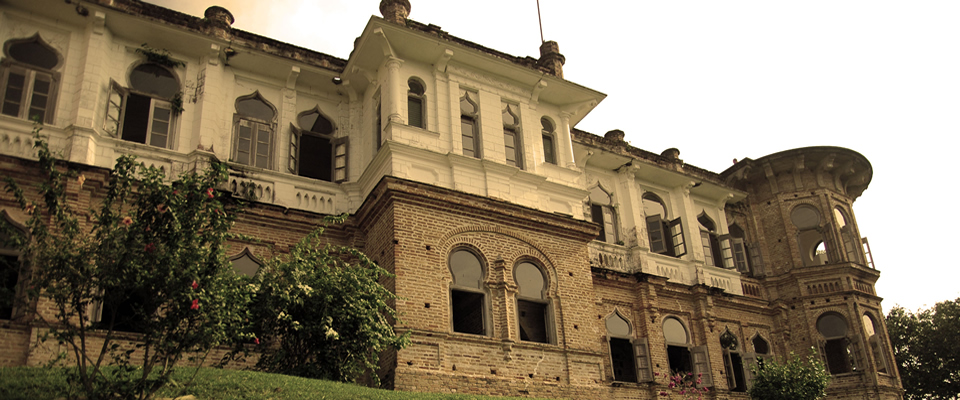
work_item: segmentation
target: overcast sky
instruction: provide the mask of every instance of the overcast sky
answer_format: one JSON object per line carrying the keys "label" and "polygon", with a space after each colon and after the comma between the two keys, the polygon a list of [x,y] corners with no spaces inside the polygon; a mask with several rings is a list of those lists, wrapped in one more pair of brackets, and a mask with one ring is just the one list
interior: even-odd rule
{"label": "overcast sky", "polygon": [[[870,241],[877,268],[882,272],[876,290],[884,299],[884,312],[898,304],[912,310],[960,297],[960,262],[950,249],[960,249],[960,241],[949,239],[960,232],[960,214],[946,205],[958,195],[955,147],[960,126],[960,1],[809,0],[803,1],[630,0],[540,0],[544,39],[557,41],[566,59],[564,78],[609,95],[577,128],[600,135],[612,129],[622,129],[633,146],[657,153],[671,147],[678,147],[685,162],[720,173],[736,158],[757,158],[791,148],[823,145],[848,147],[866,156],[875,168],[872,183],[853,207],[860,230]],[[234,27],[346,59],[371,14],[379,16],[379,0],[218,0],[214,3],[195,0],[154,0],[150,2],[200,17],[211,4],[225,7],[237,18]],[[412,0],[411,20],[438,25],[451,34],[512,55],[539,57],[540,36],[536,0]]]}

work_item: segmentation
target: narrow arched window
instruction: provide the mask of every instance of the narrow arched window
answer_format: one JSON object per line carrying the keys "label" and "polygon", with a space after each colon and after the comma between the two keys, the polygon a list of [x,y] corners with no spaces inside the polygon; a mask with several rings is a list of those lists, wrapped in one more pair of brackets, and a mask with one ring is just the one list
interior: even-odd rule
{"label": "narrow arched window", "polygon": [[843,246],[847,261],[857,263],[861,262],[860,250],[861,246],[855,231],[854,229],[854,225],[848,222],[848,218],[846,212],[840,207],[838,206],[834,208],[834,216],[835,222],[840,231]]}
{"label": "narrow arched window", "polygon": [[871,314],[863,314],[862,321],[866,336],[868,345],[878,372],[884,373],[888,373],[887,362],[887,358],[885,355],[885,341],[881,339],[881,327],[873,317]]}
{"label": "narrow arched window", "polygon": [[274,141],[274,132],[276,111],[274,107],[261,96],[259,91],[249,95],[238,98],[235,105],[236,113],[234,118],[235,136],[233,144],[233,161],[241,164],[263,168],[270,168],[272,164]]}
{"label": "narrow arched window", "polygon": [[522,139],[520,131],[520,120],[518,106],[509,104],[503,104],[502,116],[504,137],[504,146],[505,156],[507,164],[522,169],[524,168]]}
{"label": "narrow arched window", "polygon": [[62,57],[37,34],[30,38],[9,40],[3,45],[5,57],[0,64],[2,71],[2,80],[0,80],[0,91],[3,95],[0,114],[52,124],[60,76],[58,71],[62,63]]}
{"label": "narrow arched window", "polygon": [[484,282],[484,267],[479,257],[472,251],[465,248],[460,248],[452,252],[449,258],[449,268],[453,278],[450,288],[452,328],[454,332],[484,335],[488,333],[486,289]]}
{"label": "narrow arched window", "polygon": [[651,252],[676,257],[681,257],[687,253],[684,237],[683,225],[680,217],[670,220],[668,218],[667,208],[663,200],[653,192],[645,192],[642,196],[642,202],[645,215],[645,219]]}
{"label": "narrow arched window", "polygon": [[410,78],[408,82],[408,125],[424,129],[426,129],[425,106],[425,86],[418,78]]}
{"label": "narrow arched window", "polygon": [[858,336],[848,337],[849,326],[847,320],[839,314],[832,312],[828,312],[819,317],[816,324],[817,329],[821,336],[820,342],[821,352],[828,370],[832,374],[839,374],[851,372],[857,369],[856,359]]}
{"label": "narrow arched window", "polygon": [[686,328],[682,322],[674,317],[665,318],[662,326],[664,338],[667,346],[667,351],[669,367],[672,372],[677,373],[689,372],[693,370],[690,358],[690,345],[689,336]]}
{"label": "narrow arched window", "polygon": [[547,118],[543,117],[541,121],[542,130],[541,128],[544,157],[544,161],[554,165],[558,164],[556,146],[556,137],[554,124]]}
{"label": "narrow arched window", "polygon": [[462,151],[464,156],[478,158],[482,157],[482,148],[480,139],[478,95],[474,92],[461,89],[460,94],[461,132],[462,140]]}
{"label": "narrow arched window", "polygon": [[727,328],[720,336],[720,344],[723,351],[723,355],[724,367],[726,371],[727,382],[729,390],[737,392],[743,392],[747,390],[748,374],[748,370],[745,362],[747,359],[754,360],[753,358],[745,357],[741,350],[739,340],[735,334]]}
{"label": "narrow arched window", "polygon": [[336,129],[332,121],[323,114],[318,107],[301,113],[297,119],[297,125],[291,124],[291,131],[288,168],[291,172],[301,176],[328,181],[341,182],[347,180],[347,149],[348,141],[346,137],[334,138]]}
{"label": "narrow arched window", "polygon": [[528,262],[522,262],[515,267],[514,277],[518,287],[517,304],[520,340],[544,343],[551,343],[552,331],[549,322],[549,303],[546,296],[547,282],[542,270],[535,264]]}
{"label": "narrow arched window", "polygon": [[700,228],[701,243],[702,243],[706,265],[730,269],[734,268],[734,257],[731,236],[718,234],[716,224],[704,211],[698,217],[698,221]]}
{"label": "narrow arched window", "polygon": [[653,380],[648,344],[646,338],[634,338],[633,330],[628,320],[616,310],[605,319],[605,325],[606,329],[614,380],[624,382],[648,382]]}

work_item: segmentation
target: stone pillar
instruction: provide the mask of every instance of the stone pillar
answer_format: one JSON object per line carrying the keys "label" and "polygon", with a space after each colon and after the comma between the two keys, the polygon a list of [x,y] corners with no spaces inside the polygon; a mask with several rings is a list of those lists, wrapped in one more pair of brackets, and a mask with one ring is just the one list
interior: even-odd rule
{"label": "stone pillar", "polygon": [[[100,79],[105,63],[110,61],[105,57],[106,47],[104,35],[105,14],[99,11],[95,11],[84,33],[85,47],[79,74],[82,78],[79,88],[73,94],[73,102],[77,105],[69,119],[69,139],[67,156],[70,161],[92,165],[96,164],[96,142],[94,138],[98,121],[97,104],[106,103],[106,99],[99,97],[103,84]],[[62,85],[61,90],[65,98],[67,92],[66,87]],[[112,166],[112,160],[105,160],[109,165],[101,166]]]}
{"label": "stone pillar", "polygon": [[399,123],[405,123],[401,111],[401,105],[404,92],[399,70],[403,61],[395,57],[388,57],[386,64],[388,75],[381,95],[384,100],[382,107],[387,114],[389,121]]}
{"label": "stone pillar", "polygon": [[562,144],[564,150],[562,157],[558,157],[558,162],[564,159],[567,159],[566,167],[572,169],[576,169],[576,164],[573,150],[571,129],[569,123],[571,114],[566,112],[561,112],[560,115],[559,134],[558,135],[561,142],[558,145],[558,154],[560,151],[560,147]]}
{"label": "stone pillar", "polygon": [[204,21],[207,25],[206,29],[207,33],[219,38],[229,40],[231,33],[231,26],[235,20],[232,14],[225,8],[217,6],[211,6],[204,11]]}

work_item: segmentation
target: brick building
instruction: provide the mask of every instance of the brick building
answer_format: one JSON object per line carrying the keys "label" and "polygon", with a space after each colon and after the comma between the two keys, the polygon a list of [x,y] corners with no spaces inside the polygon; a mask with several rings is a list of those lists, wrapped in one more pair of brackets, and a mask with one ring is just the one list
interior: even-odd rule
{"label": "brick building", "polygon": [[[386,283],[401,298],[396,305],[405,322],[397,329],[412,332],[412,346],[384,357],[380,373],[391,388],[406,390],[575,398],[654,398],[664,381],[653,372],[689,371],[701,374],[713,398],[743,399],[752,377],[748,366],[763,358],[819,348],[832,375],[831,399],[900,399],[901,389],[874,283],[879,278],[850,207],[873,177],[870,162],[855,151],[833,147],[802,148],[742,161],[720,174],[683,163],[676,148],[656,154],[630,146],[617,129],[599,136],[572,128],[606,96],[564,79],[558,43],[544,42],[539,58],[511,56],[450,35],[437,27],[407,19],[412,5],[406,0],[382,0],[380,17],[371,17],[345,60],[232,28],[233,16],[221,7],[209,7],[202,19],[134,0],[94,0],[80,4],[49,0],[9,0],[0,6],[0,40],[3,44],[0,119],[0,170],[28,183],[36,166],[30,138],[33,117],[43,120],[53,148],[86,173],[88,185],[69,188],[79,203],[96,203],[98,185],[118,154],[134,154],[147,163],[177,174],[213,156],[231,162],[231,180],[225,190],[257,199],[236,228],[263,241],[231,244],[234,264],[241,273],[256,273],[258,260],[290,247],[326,214],[350,212],[350,221],[328,239],[358,247],[397,276]],[[7,308],[0,317],[0,365],[40,365],[51,353],[33,345],[39,328],[27,318],[30,310]],[[5,285],[16,290],[17,253],[3,248]],[[168,52],[177,65],[152,63],[139,52],[142,43]],[[4,218],[20,224],[25,218],[6,194],[0,200]]]}

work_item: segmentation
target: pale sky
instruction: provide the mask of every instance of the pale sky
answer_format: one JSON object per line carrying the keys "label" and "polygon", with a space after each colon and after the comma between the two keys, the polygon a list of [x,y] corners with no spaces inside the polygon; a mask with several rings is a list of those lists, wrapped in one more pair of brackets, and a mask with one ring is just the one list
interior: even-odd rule
{"label": "pale sky", "polygon": [[[557,41],[566,59],[564,78],[609,95],[577,128],[599,135],[613,129],[622,129],[633,146],[657,153],[674,146],[686,163],[721,173],[734,159],[757,158],[787,149],[821,145],[848,147],[868,157],[874,169],[873,181],[853,208],[861,234],[869,238],[880,279],[876,290],[884,299],[884,312],[898,304],[910,310],[932,307],[936,302],[960,298],[960,261],[948,250],[960,244],[948,238],[960,231],[960,214],[945,205],[959,190],[949,182],[957,174],[949,137],[960,131],[960,1],[810,0],[805,1],[729,0],[612,1],[540,0],[544,39]],[[199,17],[211,4],[225,7],[236,17],[235,27],[345,59],[370,16],[379,14],[379,0],[158,0],[151,2]],[[451,34],[512,55],[539,57],[540,36],[536,0],[412,0],[411,20],[437,25]]]}

